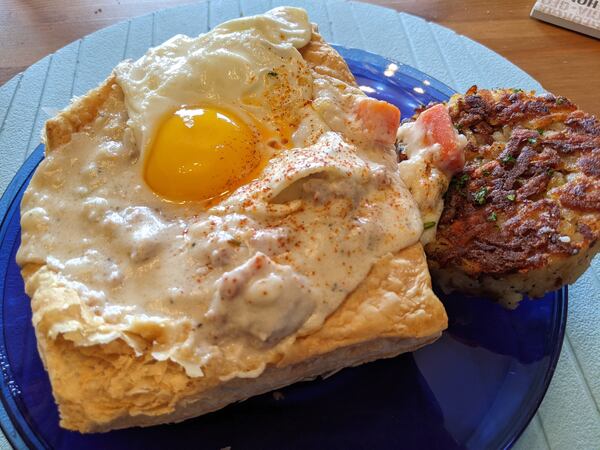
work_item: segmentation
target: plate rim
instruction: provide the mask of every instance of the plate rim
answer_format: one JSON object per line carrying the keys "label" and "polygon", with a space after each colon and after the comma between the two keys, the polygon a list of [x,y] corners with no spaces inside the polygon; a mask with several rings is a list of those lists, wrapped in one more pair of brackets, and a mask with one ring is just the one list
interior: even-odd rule
{"label": "plate rim", "polygon": [[[28,449],[33,445],[38,448],[46,448],[33,431],[24,429],[19,420],[15,420],[15,409],[21,412],[8,385],[13,377],[9,364],[1,364],[2,371],[0,386],[0,428],[10,445],[17,449]],[[45,145],[40,143],[20,167],[0,198],[0,244],[4,244],[4,239],[7,232],[6,225],[9,211],[17,200],[17,196],[43,158]],[[5,329],[2,325],[4,320],[4,297],[5,273],[0,273],[2,296],[0,300],[0,329],[1,333],[0,348],[0,361],[8,361],[8,353],[6,347]],[[8,260],[9,254],[4,255],[0,254],[0,265],[6,256]]]}
{"label": "plate rim", "polygon": [[[398,73],[409,77],[418,82],[422,82],[423,80],[427,80],[429,84],[427,86],[432,88],[449,98],[453,95],[458,93],[454,89],[437,79],[406,63],[362,49],[354,47],[349,47],[338,44],[332,43],[331,46],[342,56],[345,61],[352,60],[362,63],[367,63],[374,66],[379,64],[384,65],[395,64],[397,68],[394,73]],[[360,60],[353,57],[358,55]]]}
{"label": "plate rim", "polygon": [[[554,313],[558,315],[559,319],[553,321],[554,328],[557,338],[548,364],[548,368],[541,383],[543,387],[538,390],[538,397],[530,403],[531,406],[526,413],[521,414],[518,423],[518,429],[511,438],[509,435],[504,441],[502,448],[508,449],[514,446],[518,440],[523,434],[533,419],[545,397],[552,381],[562,350],[566,329],[568,314],[568,286],[566,285],[561,288],[554,291],[558,298],[554,299],[553,302],[558,303],[558,310],[554,309]],[[537,301],[535,300],[524,299],[524,301]]]}
{"label": "plate rim", "polygon": [[[530,402],[531,408],[525,408],[523,414],[520,414],[514,426],[507,429],[504,437],[498,437],[502,448],[511,448],[523,433],[537,412],[548,390],[561,354],[567,321],[568,309],[568,287],[564,287],[554,292],[558,297],[552,301],[559,302],[558,308],[553,309],[553,314],[558,316],[553,322],[553,335],[557,336],[545,376],[540,380],[541,388],[536,389],[538,396]],[[2,368],[0,391],[2,395],[0,406],[0,427],[9,443],[16,448],[28,448],[31,444],[40,448],[46,447],[31,429],[26,430],[15,416],[15,409],[20,412],[20,408],[15,401],[8,385],[12,376],[9,365],[0,364]],[[453,89],[435,78],[405,63],[362,49],[331,44],[346,60],[373,66],[394,64],[398,66],[397,72],[418,81],[428,80],[428,86],[448,97],[456,93]],[[31,176],[34,170],[43,158],[45,146],[41,142],[20,167],[0,198],[0,242],[4,242],[8,212],[13,206],[21,189]],[[5,346],[5,330],[2,326],[4,315],[4,294],[0,299],[0,327],[2,327],[2,339],[0,343],[0,362],[9,357]],[[5,284],[5,274],[0,274],[0,280]],[[29,424],[25,421],[29,429]]]}

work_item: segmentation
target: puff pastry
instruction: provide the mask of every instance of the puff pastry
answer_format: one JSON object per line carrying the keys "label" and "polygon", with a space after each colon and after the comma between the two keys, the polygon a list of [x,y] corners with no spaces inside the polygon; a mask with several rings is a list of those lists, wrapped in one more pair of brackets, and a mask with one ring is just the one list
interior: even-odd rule
{"label": "puff pastry", "polygon": [[[203,376],[190,376],[183,366],[170,359],[157,359],[149,349],[156,342],[168,338],[162,335],[169,326],[150,329],[140,325],[135,332],[137,349],[120,338],[103,343],[81,345],[74,335],[100,333],[107,324],[98,322],[91,308],[72,287],[64,283],[58,274],[61,270],[47,261],[21,255],[19,260],[33,312],[33,320],[40,354],[50,377],[54,396],[60,411],[61,427],[82,432],[100,432],[119,428],[177,422],[216,410],[237,401],[294,383],[381,358],[389,358],[435,341],[448,324],[443,306],[433,292],[422,245],[418,242],[394,254],[386,254],[374,264],[367,276],[317,330],[300,337],[280,351],[267,353],[260,361],[242,361],[234,368],[215,358],[202,367]],[[77,100],[45,125],[46,155],[62,152],[88,135],[101,134],[102,139],[120,141],[127,140],[127,113],[121,88],[112,75],[98,87]],[[356,82],[340,55],[324,42],[314,27],[311,42],[300,52],[314,71],[352,85]],[[45,168],[34,177],[30,191],[24,197],[22,210],[27,211],[34,195],[35,186],[49,169]]]}

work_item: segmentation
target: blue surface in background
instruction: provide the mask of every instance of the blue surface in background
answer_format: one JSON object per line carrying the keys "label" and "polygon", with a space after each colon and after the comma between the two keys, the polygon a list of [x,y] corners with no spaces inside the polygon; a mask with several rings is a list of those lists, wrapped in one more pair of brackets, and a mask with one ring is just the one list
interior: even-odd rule
{"label": "blue surface in background", "polygon": [[[0,263],[1,323],[3,334],[0,338],[0,367],[3,373],[2,401],[13,422],[1,425],[14,446],[99,449],[174,448],[180,447],[252,449],[307,448],[498,448],[510,445],[523,430],[535,412],[547,388],[560,351],[566,318],[566,291],[558,291],[536,301],[525,300],[515,311],[508,311],[489,301],[455,296],[441,296],[450,318],[449,328],[438,342],[413,353],[345,370],[325,380],[299,383],[279,391],[283,396],[263,395],[199,418],[175,425],[117,431],[100,435],[83,435],[58,428],[58,416],[47,377],[37,353],[28,298],[23,291],[23,282],[14,260],[20,237],[18,204],[28,178],[43,155],[41,146],[24,165],[0,202]],[[393,62],[362,51],[339,48],[360,84],[373,89],[369,94],[395,103],[407,118],[418,105],[446,99],[453,91],[417,70],[397,63],[392,77],[383,75]]]}

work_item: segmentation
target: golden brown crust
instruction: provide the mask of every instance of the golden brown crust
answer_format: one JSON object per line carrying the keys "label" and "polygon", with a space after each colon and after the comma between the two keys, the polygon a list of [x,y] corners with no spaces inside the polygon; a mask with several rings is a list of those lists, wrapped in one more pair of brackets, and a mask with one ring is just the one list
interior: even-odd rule
{"label": "golden brown crust", "polygon": [[357,86],[355,79],[346,63],[332,47],[328,45],[318,33],[316,25],[313,25],[313,32],[310,43],[299,50],[300,52],[309,65],[316,73],[338,79],[352,86]]}
{"label": "golden brown crust", "polygon": [[[284,367],[268,367],[258,379],[236,378],[221,384],[202,394],[200,400],[193,399],[177,404],[175,410],[167,415],[161,417],[160,423],[174,423],[215,411],[229,404],[284,387],[303,380],[311,380],[319,376],[336,372],[342,367],[352,367],[379,359],[395,357],[402,353],[409,352],[435,341],[439,336],[435,335],[427,338],[414,339],[382,338],[352,346],[341,347],[327,354],[307,359],[292,365],[288,365]],[[151,426],[157,423],[155,417],[145,415],[133,418],[129,416],[122,416],[104,427],[100,426],[93,431],[98,432],[134,426]],[[240,392],[244,392],[246,397],[240,397]]]}
{"label": "golden brown crust", "polygon": [[[578,109],[566,99],[549,94],[538,96],[518,90],[479,90],[473,88],[464,95],[457,95],[449,102],[449,110],[454,124],[468,139],[465,170],[455,176],[447,195],[435,242],[426,247],[431,267],[437,272],[451,270],[455,277],[441,277],[455,280],[457,271],[474,281],[491,276],[532,295],[538,296],[563,284],[571,282],[581,273],[567,261],[579,260],[583,262],[591,258],[600,233],[600,121]],[[529,286],[521,277],[528,274],[532,280]],[[465,289],[464,282],[452,288]],[[553,270],[560,265],[565,271]],[[478,292],[472,285],[468,290]]]}
{"label": "golden brown crust", "polygon": [[[54,394],[60,409],[62,427],[86,432],[104,431],[118,427],[155,424],[184,419],[217,409],[233,401],[238,401],[301,379],[311,378],[341,368],[413,350],[433,341],[447,325],[447,317],[441,304],[432,291],[424,254],[420,244],[416,244],[393,256],[389,255],[376,264],[367,278],[316,333],[298,339],[285,354],[274,355],[265,372],[258,377],[256,384],[234,378],[225,382],[219,379],[219,368],[209,364],[202,378],[189,378],[181,366],[169,361],[156,361],[148,355],[135,356],[132,349],[120,340],[104,346],[82,348],[63,338],[49,340],[42,323],[35,326],[41,353],[50,376]],[[47,286],[40,286],[34,294],[34,323],[38,310],[53,294],[63,299],[77,293],[60,291],[51,277]],[[191,403],[197,404],[191,409],[187,406]]]}
{"label": "golden brown crust", "polygon": [[297,363],[311,354],[325,353],[340,347],[373,340],[384,337],[422,338],[434,335],[447,327],[447,317],[444,309],[432,290],[424,252],[421,244],[417,243],[393,255],[389,255],[379,260],[367,277],[326,322],[324,327],[312,335],[298,339],[294,346],[279,363],[280,365]]}
{"label": "golden brown crust", "polygon": [[[228,378],[230,367],[216,359],[203,368],[204,377],[189,378],[181,366],[171,361],[157,361],[148,352],[136,356],[130,346],[120,339],[104,345],[79,347],[69,340],[68,334],[53,330],[52,314],[91,315],[75,290],[63,285],[57,275],[46,266],[29,265],[22,268],[28,294],[32,297],[33,320],[41,356],[48,371],[61,416],[61,427],[84,432],[101,431],[137,425],[142,426],[181,420],[221,408],[229,403],[304,379],[352,365],[412,350],[435,340],[447,325],[447,318],[443,307],[432,291],[423,248],[418,243],[393,255],[386,255],[374,266],[366,279],[326,321],[323,327],[313,334],[299,338],[284,353],[272,354],[263,373],[256,379]],[[123,108],[122,92],[111,75],[99,88],[78,100],[46,125],[46,140],[49,151],[60,151],[61,146],[69,142],[73,133],[91,133],[94,122]],[[311,48],[304,52],[315,66],[331,75],[341,72],[338,78],[351,76],[340,56],[330,50],[318,35],[314,34]],[[124,129],[127,117],[120,117]]]}
{"label": "golden brown crust", "polygon": [[116,100],[123,100],[123,93],[120,87],[116,82],[116,77],[112,73],[108,78],[101,83],[97,88],[91,90],[83,97],[74,99],[70,106],[59,114],[46,122],[43,136],[46,146],[46,151],[51,151],[56,148],[69,142],[72,134],[79,132],[87,125],[96,120],[99,111],[111,97]]}

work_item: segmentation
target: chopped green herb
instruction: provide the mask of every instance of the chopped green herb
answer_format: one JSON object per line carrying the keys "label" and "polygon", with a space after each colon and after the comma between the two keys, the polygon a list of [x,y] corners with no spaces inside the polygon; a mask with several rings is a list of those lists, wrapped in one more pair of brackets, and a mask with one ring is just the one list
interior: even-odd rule
{"label": "chopped green herb", "polygon": [[455,177],[452,178],[451,183],[456,189],[460,191],[465,185],[469,179],[469,175],[467,174],[462,174],[461,176]]}
{"label": "chopped green herb", "polygon": [[538,128],[537,131],[539,134],[539,135],[543,135],[544,134],[544,130],[540,128]]}
{"label": "chopped green herb", "polygon": [[512,155],[508,155],[501,158],[501,161],[506,164],[508,163],[512,163],[516,162],[516,160]]}
{"label": "chopped green herb", "polygon": [[423,226],[425,230],[433,227],[437,224],[436,223],[435,221],[431,221],[429,222],[425,222],[423,225]]}
{"label": "chopped green herb", "polygon": [[513,93],[516,93],[523,92],[523,89],[518,88],[514,88],[513,90],[512,88]]}
{"label": "chopped green herb", "polygon": [[456,184],[459,189],[463,188],[469,180],[469,178],[470,178],[468,174],[462,174],[457,180]]}
{"label": "chopped green herb", "polygon": [[278,73],[274,71],[270,71],[267,73],[269,76],[276,77],[278,76]]}
{"label": "chopped green herb", "polygon": [[516,195],[514,194],[510,194],[506,195],[506,197],[509,201],[514,202],[516,198]]}
{"label": "chopped green herb", "polygon": [[533,145],[537,144],[537,139],[535,138],[530,138],[529,137],[528,142]]}
{"label": "chopped green herb", "polygon": [[562,97],[559,97],[557,98],[555,103],[558,105],[560,105],[564,103],[565,101],[566,100]]}
{"label": "chopped green herb", "polygon": [[485,204],[488,192],[488,191],[487,187],[483,186],[485,187],[480,188],[473,196],[476,203],[480,205]]}
{"label": "chopped green herb", "polygon": [[496,212],[492,212],[487,218],[488,221],[492,222],[496,222],[497,220],[497,216]]}
{"label": "chopped green herb", "polygon": [[482,172],[484,176],[488,176],[490,175],[490,171],[488,170],[483,170]]}

